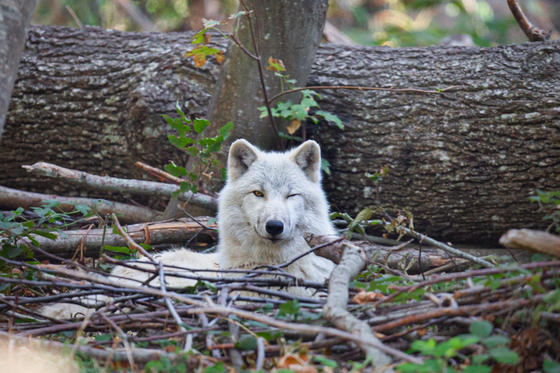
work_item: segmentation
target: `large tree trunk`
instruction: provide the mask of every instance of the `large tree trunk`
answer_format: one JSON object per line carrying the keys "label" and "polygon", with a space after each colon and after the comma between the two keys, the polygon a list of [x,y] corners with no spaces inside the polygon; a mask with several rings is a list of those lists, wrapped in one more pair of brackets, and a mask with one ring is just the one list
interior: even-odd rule
{"label": "large tree trunk", "polygon": [[32,16],[36,4],[36,0],[0,0],[0,139],[1,139],[4,125],[14,83],[16,79],[17,70],[23,48],[25,44],[26,35],[26,31]]}
{"label": "large tree trunk", "polygon": [[[426,48],[386,48],[323,46],[319,48],[308,85],[355,85],[384,87],[434,89],[458,85],[456,89],[438,94],[346,91],[322,91],[321,109],[338,114],[346,125],[343,131],[325,123],[312,127],[313,137],[322,145],[325,158],[331,162],[332,175],[326,178],[325,185],[330,200],[336,209],[352,213],[373,202],[376,188],[362,175],[388,165],[390,173],[382,181],[381,201],[411,210],[415,217],[415,227],[437,238],[461,242],[495,242],[509,228],[542,226],[542,214],[526,199],[533,189],[560,190],[560,42],[547,42],[484,48],[434,47]],[[196,70],[183,55],[189,47],[189,34],[135,34],[87,28],[83,31],[74,29],[41,27],[31,31],[22,61],[0,153],[0,185],[35,191],[70,195],[105,196],[98,193],[28,176],[19,166],[44,161],[99,174],[105,173],[119,177],[142,177],[133,165],[137,159],[159,167],[171,159],[184,163],[184,155],[170,146],[166,137],[170,132],[159,114],[173,114],[176,99],[194,115],[205,115],[218,67],[211,63]]]}
{"label": "large tree trunk", "polygon": [[[251,8],[251,25],[247,17],[241,17],[238,37],[240,41],[252,54],[260,53],[264,84],[269,99],[282,91],[280,80],[272,71],[265,70],[269,58],[282,60],[286,69],[284,73],[296,81],[296,86],[305,86],[308,79],[314,58],[322,37],[328,5],[327,0],[276,0],[274,1],[256,1],[248,4]],[[234,125],[234,132],[232,138],[244,138],[263,149],[281,149],[280,138],[274,133],[276,129],[271,124],[268,117],[260,118],[259,107],[264,107],[262,84],[259,78],[259,70],[257,62],[251,58],[234,43],[230,43],[225,61],[210,102],[208,117],[215,129],[220,127],[231,121]],[[294,100],[301,95],[293,94],[284,97],[273,104],[290,99]],[[250,24],[256,37],[258,53],[253,46]]]}

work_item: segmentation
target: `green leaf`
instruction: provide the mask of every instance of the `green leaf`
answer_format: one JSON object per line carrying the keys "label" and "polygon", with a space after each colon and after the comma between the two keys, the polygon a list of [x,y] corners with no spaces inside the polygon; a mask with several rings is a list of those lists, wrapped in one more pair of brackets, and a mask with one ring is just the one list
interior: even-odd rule
{"label": "green leaf", "polygon": [[185,168],[183,167],[177,166],[172,160],[172,162],[164,167],[165,171],[174,176],[177,177],[187,176],[187,172]]}
{"label": "green leaf", "polygon": [[22,253],[23,249],[23,247],[21,246],[16,246],[8,245],[7,249],[6,247],[5,249],[7,254],[9,258],[13,258],[17,256]]}
{"label": "green leaf", "polygon": [[98,335],[94,336],[94,339],[97,341],[108,341],[112,340],[112,338],[110,334],[101,334],[103,335]]}
{"label": "green leaf", "polygon": [[196,133],[201,134],[210,124],[208,120],[204,119],[196,118],[194,121],[193,126]]}
{"label": "green leaf", "polygon": [[281,332],[273,331],[264,331],[260,332],[254,333],[258,336],[263,338],[268,341],[270,341],[275,340],[281,336],[282,336],[282,333]]}
{"label": "green leaf", "polygon": [[204,42],[205,38],[206,29],[202,29],[193,36],[192,39],[191,44],[199,44]]}
{"label": "green leaf", "polygon": [[497,347],[489,350],[490,356],[496,361],[504,364],[513,365],[517,364],[519,357],[517,353],[505,347]]}
{"label": "green leaf", "polygon": [[543,371],[546,373],[560,373],[560,364],[552,360],[545,358],[543,362]]}
{"label": "green leaf", "polygon": [[489,322],[485,320],[477,320],[470,324],[469,330],[470,332],[478,337],[482,338],[486,338],[487,337],[492,333],[493,329],[493,325]]}
{"label": "green leaf", "polygon": [[295,300],[285,302],[284,304],[280,305],[278,314],[280,316],[293,315],[295,320],[297,320],[297,316],[301,307],[298,300],[294,299]]}
{"label": "green leaf", "polygon": [[41,236],[52,240],[56,240],[58,236],[52,233],[38,230],[37,230],[33,232],[33,233],[39,236]]}
{"label": "green leaf", "polygon": [[225,366],[224,368],[224,363],[220,362],[212,366],[207,367],[204,371],[204,373],[225,373],[226,371]]}
{"label": "green leaf", "polygon": [[335,361],[327,358],[327,357],[319,355],[314,355],[316,356],[313,356],[314,361],[315,361],[324,366],[326,366],[335,369],[338,365],[339,364]]}
{"label": "green leaf", "polygon": [[330,166],[330,165],[329,161],[323,158],[321,160],[321,168],[327,175],[331,175]]}
{"label": "green leaf", "polygon": [[223,138],[223,140],[225,140],[230,136],[232,131],[233,131],[233,127],[234,127],[232,122],[228,122],[228,123],[219,129],[219,136]]}
{"label": "green leaf", "polygon": [[473,365],[474,364],[480,364],[484,362],[490,358],[490,355],[486,354],[482,354],[478,355],[474,355],[472,358]]}
{"label": "green leaf", "polygon": [[242,335],[237,343],[235,343],[235,348],[242,351],[252,351],[256,349],[257,347],[257,339],[251,335]]}
{"label": "green leaf", "polygon": [[486,347],[491,348],[502,345],[508,344],[510,343],[510,339],[506,337],[497,335],[495,335],[489,337],[482,340],[482,342]]}
{"label": "green leaf", "polygon": [[325,111],[320,110],[316,112],[315,115],[320,116],[321,116],[327,121],[335,123],[340,129],[344,129],[344,125],[343,125],[341,120],[335,115]]}
{"label": "green leaf", "polygon": [[105,245],[105,250],[113,251],[116,252],[123,253],[127,255],[130,255],[130,250],[128,247],[124,247],[116,246]]}

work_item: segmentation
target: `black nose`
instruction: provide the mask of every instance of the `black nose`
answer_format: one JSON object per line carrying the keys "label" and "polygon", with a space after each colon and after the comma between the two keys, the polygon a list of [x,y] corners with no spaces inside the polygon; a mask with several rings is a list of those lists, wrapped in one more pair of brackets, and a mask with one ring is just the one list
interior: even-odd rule
{"label": "black nose", "polygon": [[276,236],[282,233],[283,231],[284,226],[282,222],[280,221],[275,220],[271,220],[266,222],[266,231],[273,236]]}

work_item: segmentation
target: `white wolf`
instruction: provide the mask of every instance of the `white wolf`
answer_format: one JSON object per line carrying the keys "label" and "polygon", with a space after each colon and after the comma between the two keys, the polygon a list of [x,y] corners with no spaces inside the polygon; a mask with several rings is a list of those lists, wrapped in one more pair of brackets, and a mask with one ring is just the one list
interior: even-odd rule
{"label": "white wolf", "polygon": [[[309,140],[293,150],[283,153],[261,151],[245,140],[237,140],[230,148],[228,160],[228,181],[219,195],[218,219],[219,237],[217,254],[202,254],[183,249],[165,252],[155,257],[165,265],[181,266],[192,269],[249,269],[261,265],[276,265],[284,263],[309,249],[304,237],[305,233],[337,236],[330,221],[327,201],[321,186],[321,160],[319,144]],[[322,282],[328,278],[334,267],[333,262],[310,253],[284,269],[300,279]],[[44,315],[60,318],[84,311],[84,307],[68,304],[57,304],[45,307],[42,311]],[[149,273],[124,267],[116,267],[111,275],[143,281],[149,280]],[[181,287],[194,285],[195,280],[166,276],[168,286]],[[288,291],[295,295],[310,296],[314,291],[300,287],[291,287]],[[156,278],[149,284],[160,287]],[[140,263],[148,269],[154,265]]]}

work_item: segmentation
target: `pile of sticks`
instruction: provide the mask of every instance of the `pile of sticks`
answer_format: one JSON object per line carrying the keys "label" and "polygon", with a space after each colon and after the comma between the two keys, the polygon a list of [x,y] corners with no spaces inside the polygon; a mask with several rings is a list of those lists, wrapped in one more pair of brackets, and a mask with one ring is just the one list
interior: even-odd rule
{"label": "pile of sticks", "polygon": [[[201,217],[162,222],[143,222],[122,228],[114,213],[122,214],[120,220],[131,222],[153,219],[159,212],[148,211],[125,214],[118,204],[108,203],[103,214],[113,214],[114,231],[105,219],[90,220],[86,229],[70,230],[53,238],[22,238],[19,243],[32,249],[38,262],[0,256],[3,270],[0,280],[0,339],[9,339],[25,345],[32,336],[53,351],[70,347],[71,351],[95,360],[101,365],[140,368],[150,361],[165,360],[172,364],[183,361],[191,368],[202,368],[222,363],[227,368],[275,369],[284,368],[302,372],[316,372],[324,358],[335,361],[342,369],[352,369],[350,362],[366,360],[374,366],[388,369],[401,362],[422,363],[421,357],[406,352],[415,340],[432,338],[441,341],[467,332],[470,324],[479,317],[493,322],[500,332],[512,338],[533,325],[533,320],[540,320],[545,352],[555,356],[560,345],[557,329],[560,316],[547,306],[550,295],[556,290],[560,260],[498,266],[495,259],[477,257],[436,241],[408,228],[402,232],[424,246],[385,240],[390,246],[381,246],[368,240],[359,242],[313,236],[308,237],[309,251],[281,265],[242,270],[212,270],[219,278],[202,269],[191,274],[176,272],[187,267],[162,265],[157,260],[141,269],[160,279],[158,288],[143,283],[130,285],[108,275],[107,270],[116,264],[135,268],[136,262],[109,255],[104,246],[125,246],[143,252],[141,243],[164,249],[179,244],[207,248],[217,241],[216,224],[209,218]],[[31,170],[55,177],[64,177],[80,185],[94,185],[96,180],[106,188],[129,187],[139,191],[167,190],[160,195],[169,196],[179,187],[167,184],[155,187],[146,181],[128,181],[65,170],[53,165],[37,164]],[[283,270],[303,256],[313,252],[338,263],[327,284],[302,281]],[[93,312],[66,320],[52,319],[41,314],[40,307],[57,302],[77,303],[89,307]],[[215,203],[215,195],[184,193],[178,199],[208,207]],[[167,287],[165,279],[174,276],[198,280],[197,286],[185,289]],[[296,297],[285,291],[294,285],[314,289],[315,297]],[[16,203],[26,209],[49,198],[39,195],[34,203],[25,196]],[[523,250],[516,231],[508,239]],[[518,343],[517,348],[521,358],[528,347]],[[376,288],[375,283],[385,283],[385,288]],[[554,247],[549,247],[547,254],[554,255]],[[75,199],[63,201],[72,205]]]}

